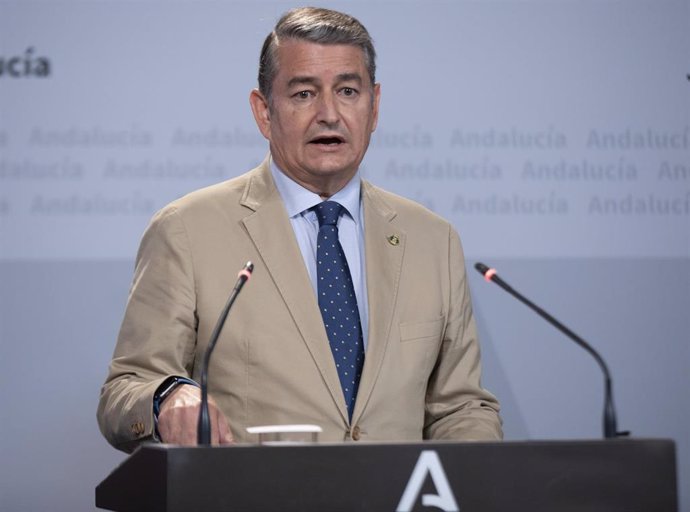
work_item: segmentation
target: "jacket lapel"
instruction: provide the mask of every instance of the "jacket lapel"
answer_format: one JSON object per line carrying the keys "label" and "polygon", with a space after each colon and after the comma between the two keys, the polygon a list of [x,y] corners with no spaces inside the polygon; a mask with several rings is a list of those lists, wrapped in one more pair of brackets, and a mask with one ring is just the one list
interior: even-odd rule
{"label": "jacket lapel", "polygon": [[267,158],[253,174],[246,187],[241,203],[254,211],[242,220],[269,274],[283,299],[327,386],[337,407],[346,422],[348,417],[339,380],[314,291],[283,202],[273,182]]}
{"label": "jacket lapel", "polygon": [[353,424],[357,421],[366,406],[383,363],[386,350],[390,339],[389,335],[394,314],[405,247],[406,234],[393,224],[396,213],[383,199],[375,188],[367,182],[362,181],[362,196],[364,204],[365,228],[365,251],[369,313],[368,345],[365,358],[365,362],[353,416]]}

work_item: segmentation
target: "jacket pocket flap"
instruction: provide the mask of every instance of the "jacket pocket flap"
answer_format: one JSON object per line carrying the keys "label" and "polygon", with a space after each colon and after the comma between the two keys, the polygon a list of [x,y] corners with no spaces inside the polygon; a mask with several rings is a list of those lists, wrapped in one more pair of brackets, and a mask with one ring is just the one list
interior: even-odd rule
{"label": "jacket pocket flap", "polygon": [[440,338],[443,326],[443,317],[433,321],[422,322],[402,323],[400,325],[400,338],[403,342],[407,341],[420,340],[427,338],[433,338],[438,339]]}

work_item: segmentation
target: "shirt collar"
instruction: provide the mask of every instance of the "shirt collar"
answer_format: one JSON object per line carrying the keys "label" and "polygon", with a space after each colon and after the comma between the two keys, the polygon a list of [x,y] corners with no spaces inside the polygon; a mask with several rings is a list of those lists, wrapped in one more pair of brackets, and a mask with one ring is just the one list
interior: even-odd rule
{"label": "shirt collar", "polygon": [[[324,201],[321,197],[305,188],[286,175],[275,163],[271,157],[270,164],[270,169],[277,189],[285,205],[289,217],[293,218]],[[360,218],[360,191],[361,187],[359,170],[346,185],[329,199],[340,203],[348,212],[358,226]]]}

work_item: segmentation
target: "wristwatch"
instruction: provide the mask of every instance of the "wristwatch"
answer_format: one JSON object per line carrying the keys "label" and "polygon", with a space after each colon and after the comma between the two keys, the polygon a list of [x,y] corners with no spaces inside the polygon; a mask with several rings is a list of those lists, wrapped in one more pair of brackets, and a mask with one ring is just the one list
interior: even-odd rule
{"label": "wristwatch", "polygon": [[186,384],[197,386],[199,385],[194,381],[188,378],[179,376],[171,376],[164,380],[163,383],[159,386],[154,394],[153,403],[153,408],[154,416],[157,420],[160,410],[160,406],[163,402],[179,385]]}

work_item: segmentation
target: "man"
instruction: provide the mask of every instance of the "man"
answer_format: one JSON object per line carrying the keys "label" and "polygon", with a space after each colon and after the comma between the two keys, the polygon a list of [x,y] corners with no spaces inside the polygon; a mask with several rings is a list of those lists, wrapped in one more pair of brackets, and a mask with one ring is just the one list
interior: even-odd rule
{"label": "man", "polygon": [[286,13],[266,40],[261,53],[258,90],[251,91],[250,104],[260,132],[269,140],[270,155],[261,165],[243,176],[193,193],[167,206],[154,217],[142,240],[127,309],[97,414],[102,432],[115,447],[126,450],[157,435],[164,442],[195,445],[199,395],[195,382],[210,335],[235,279],[234,273],[248,259],[255,263],[254,276],[235,305],[211,360],[209,390],[212,397],[212,443],[219,444],[252,440],[245,428],[256,425],[306,423],[321,425],[323,441],[349,440],[500,439],[502,435],[496,399],[480,387],[479,350],[459,239],[449,223],[416,204],[376,188],[359,177],[358,169],[378,120],[380,86],[375,81],[375,52],[367,30],[352,17],[326,9],[304,8]]}

